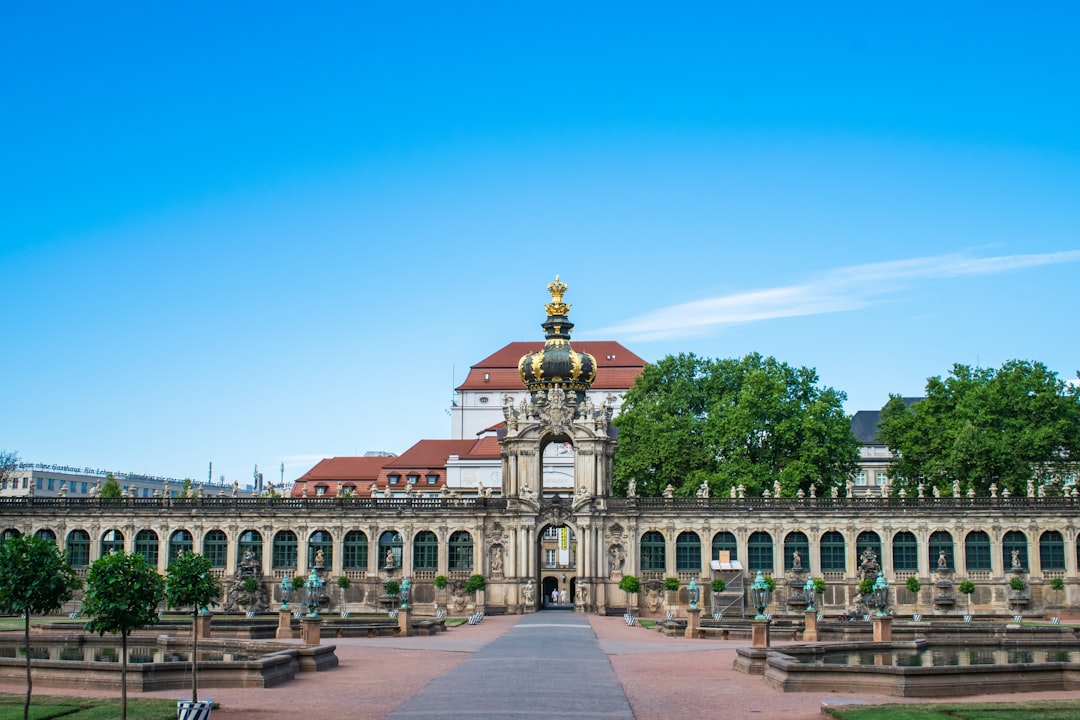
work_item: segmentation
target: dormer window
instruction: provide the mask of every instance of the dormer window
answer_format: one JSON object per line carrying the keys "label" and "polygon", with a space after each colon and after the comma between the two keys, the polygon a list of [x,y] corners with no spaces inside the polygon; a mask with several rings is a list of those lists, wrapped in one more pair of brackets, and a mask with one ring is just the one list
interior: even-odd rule
{"label": "dormer window", "polygon": [[407,480],[409,485],[416,485],[419,479],[419,474],[411,474],[407,476]]}
{"label": "dormer window", "polygon": [[399,484],[400,479],[400,475],[394,474],[388,475],[388,483],[391,485],[395,485]]}
{"label": "dormer window", "polygon": [[426,475],[426,481],[428,485],[436,485],[438,480],[438,475]]}
{"label": "dormer window", "polygon": [[327,491],[327,485],[316,485],[315,490],[316,496],[325,496]]}

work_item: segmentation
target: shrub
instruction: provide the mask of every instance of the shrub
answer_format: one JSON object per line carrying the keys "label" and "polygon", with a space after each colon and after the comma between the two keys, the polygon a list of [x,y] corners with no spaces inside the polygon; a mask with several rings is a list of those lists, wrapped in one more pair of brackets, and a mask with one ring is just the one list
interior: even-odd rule
{"label": "shrub", "polygon": [[774,593],[776,588],[776,582],[774,578],[770,576],[763,577],[765,584],[769,587],[770,593]]}
{"label": "shrub", "polygon": [[339,588],[343,589],[348,589],[351,585],[351,580],[346,576],[343,575],[338,577],[336,583]]}
{"label": "shrub", "polygon": [[664,579],[664,586],[665,590],[670,591],[677,591],[680,586],[680,580],[676,577],[669,577]]}
{"label": "shrub", "polygon": [[921,589],[921,583],[916,577],[912,576],[907,578],[905,585],[906,589],[913,594],[917,594]]}
{"label": "shrub", "polygon": [[448,578],[444,575],[437,575],[434,579],[433,583],[435,588],[440,589],[445,589],[448,584]]}
{"label": "shrub", "polygon": [[384,584],[384,594],[389,595],[396,596],[400,594],[400,585],[397,581],[393,580],[387,580]]}
{"label": "shrub", "polygon": [[300,575],[295,575],[291,582],[291,586],[294,591],[299,590],[303,588],[305,584],[305,578]]}
{"label": "shrub", "polygon": [[474,593],[478,591],[486,589],[486,580],[481,574],[475,574],[470,576],[465,583],[463,588],[466,593]]}
{"label": "shrub", "polygon": [[1063,578],[1057,577],[1052,579],[1050,585],[1053,590],[1058,591],[1064,590],[1065,584]]}
{"label": "shrub", "polygon": [[860,594],[865,596],[873,593],[874,582],[872,579],[866,578],[859,583],[858,587],[858,591]]}
{"label": "shrub", "polygon": [[815,578],[812,580],[814,587],[815,593],[819,595],[823,595],[826,589],[826,583],[823,578]]}
{"label": "shrub", "polygon": [[975,590],[975,586],[973,582],[969,580],[964,580],[959,584],[958,589],[960,593],[970,596]]}
{"label": "shrub", "polygon": [[243,591],[250,594],[258,591],[259,587],[259,580],[253,577],[248,577],[243,581],[242,586]]}
{"label": "shrub", "polygon": [[714,578],[711,583],[711,589],[713,593],[719,593],[723,592],[726,588],[726,581],[722,578]]}
{"label": "shrub", "polygon": [[1009,582],[1009,586],[1013,591],[1017,592],[1021,592],[1026,589],[1026,584],[1022,578],[1018,577],[1012,577]]}
{"label": "shrub", "polygon": [[641,586],[639,579],[632,575],[626,575],[620,580],[618,588],[629,594],[635,594],[640,592]]}

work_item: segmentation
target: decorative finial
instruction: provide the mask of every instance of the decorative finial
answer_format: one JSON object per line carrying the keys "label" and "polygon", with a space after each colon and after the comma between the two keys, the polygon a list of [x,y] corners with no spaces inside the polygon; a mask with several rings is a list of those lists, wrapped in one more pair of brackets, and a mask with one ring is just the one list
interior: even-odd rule
{"label": "decorative finial", "polygon": [[552,298],[552,302],[545,305],[548,317],[559,315],[567,315],[571,306],[562,302],[563,295],[567,289],[567,285],[560,281],[558,274],[555,280],[547,286]]}

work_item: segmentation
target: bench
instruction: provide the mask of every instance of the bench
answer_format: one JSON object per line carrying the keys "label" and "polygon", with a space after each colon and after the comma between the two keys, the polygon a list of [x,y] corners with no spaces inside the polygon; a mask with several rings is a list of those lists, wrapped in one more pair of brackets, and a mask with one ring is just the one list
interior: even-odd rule
{"label": "bench", "polygon": [[439,631],[435,621],[428,619],[422,619],[420,620],[411,620],[410,626],[414,635],[434,635]]}

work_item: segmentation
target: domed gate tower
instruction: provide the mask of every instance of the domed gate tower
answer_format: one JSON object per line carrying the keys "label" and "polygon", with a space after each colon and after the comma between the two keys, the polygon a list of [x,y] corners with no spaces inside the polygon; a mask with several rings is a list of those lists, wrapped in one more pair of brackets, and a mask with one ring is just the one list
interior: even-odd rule
{"label": "domed gate tower", "polygon": [[[507,501],[508,515],[517,516],[513,575],[521,582],[520,604],[526,612],[539,606],[541,534],[545,528],[568,526],[576,535],[577,547],[573,600],[577,612],[593,612],[605,605],[604,585],[609,569],[604,567],[605,512],[611,491],[613,454],[616,446],[615,431],[611,424],[615,398],[610,396],[597,407],[587,393],[596,375],[596,361],[591,355],[574,351],[569,342],[573,325],[568,318],[569,306],[562,301],[567,286],[557,278],[547,286],[552,298],[546,306],[547,318],[543,325],[546,340],[542,350],[523,356],[518,364],[521,376],[530,396],[515,407],[509,395],[504,399],[505,433],[500,436],[502,467],[502,495]],[[573,483],[572,493],[556,493],[543,487],[544,448],[552,443],[567,443],[574,448]]]}

